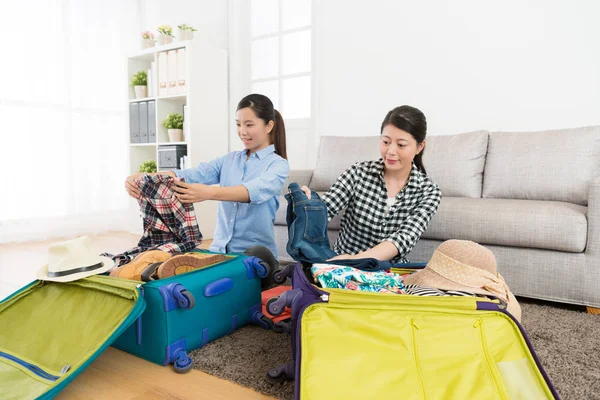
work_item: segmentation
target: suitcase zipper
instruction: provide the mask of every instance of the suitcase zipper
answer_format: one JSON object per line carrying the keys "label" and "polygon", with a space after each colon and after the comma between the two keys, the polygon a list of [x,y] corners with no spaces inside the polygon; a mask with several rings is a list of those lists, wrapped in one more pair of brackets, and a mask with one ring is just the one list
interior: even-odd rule
{"label": "suitcase zipper", "polygon": [[421,399],[427,399],[427,398],[423,381],[422,371],[419,358],[417,352],[417,347],[415,330],[419,329],[412,318],[411,320],[411,338],[413,354],[415,365],[421,391]]}
{"label": "suitcase zipper", "polygon": [[[413,306],[448,310],[449,307],[455,310],[464,310],[473,311],[477,310],[477,306],[474,307],[474,301],[492,305],[494,307],[500,307],[499,300],[489,300],[479,297],[438,297],[418,296],[402,294],[386,294],[370,292],[353,291],[342,289],[330,289],[328,299],[332,296],[334,297],[327,302],[338,304],[343,304],[353,306],[380,305],[395,307]],[[444,307],[440,307],[440,298],[444,299]]]}
{"label": "suitcase zipper", "polygon": [[12,361],[18,364],[40,377],[51,381],[55,381],[59,379],[59,376],[52,375],[46,372],[39,367],[35,365],[26,362],[16,357],[6,353],[0,351],[0,357],[2,357]]}
{"label": "suitcase zipper", "polygon": [[492,379],[502,399],[508,399],[508,398],[503,387],[499,381],[496,370],[494,368],[495,364],[488,351],[485,336],[483,329],[483,324],[481,318],[473,325],[478,331],[480,339],[480,343],[484,356],[485,362],[488,372]]}

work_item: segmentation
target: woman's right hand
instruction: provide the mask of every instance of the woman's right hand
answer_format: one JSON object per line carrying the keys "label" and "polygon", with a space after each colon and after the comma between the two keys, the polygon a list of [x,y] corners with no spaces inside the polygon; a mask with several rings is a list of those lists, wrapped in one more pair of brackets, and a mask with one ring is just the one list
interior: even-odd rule
{"label": "woman's right hand", "polygon": [[308,199],[311,199],[311,193],[310,189],[306,186],[302,186],[301,189],[306,195]]}
{"label": "woman's right hand", "polygon": [[132,198],[136,199],[136,200],[140,198],[141,194],[141,193],[138,188],[134,181],[139,178],[144,174],[142,173],[135,173],[126,178],[125,184],[125,188],[127,192]]}

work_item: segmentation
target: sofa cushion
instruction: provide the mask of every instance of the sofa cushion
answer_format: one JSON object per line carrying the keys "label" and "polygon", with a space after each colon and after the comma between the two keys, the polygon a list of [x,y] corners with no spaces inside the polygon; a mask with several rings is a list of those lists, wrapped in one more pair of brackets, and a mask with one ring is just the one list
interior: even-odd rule
{"label": "sofa cushion", "polygon": [[600,174],[600,126],[582,128],[534,132],[494,132],[490,134],[489,145],[484,175],[483,197],[490,198],[521,199],[561,201],[583,205],[587,205],[590,181]]}
{"label": "sofa cushion", "polygon": [[319,153],[316,166],[314,170],[310,184],[311,189],[319,191],[325,191],[329,189],[340,175],[348,168],[355,163],[360,161],[375,160],[380,158],[379,147],[380,136],[356,137],[326,136],[321,136],[320,140]]}
{"label": "sofa cushion", "polygon": [[483,244],[491,244],[507,246],[546,249],[570,252],[583,252],[586,246],[588,225],[586,215],[587,207],[563,202],[520,200],[459,198],[455,197],[443,197],[437,213],[432,219],[422,238],[444,240],[452,238],[470,240]]}
{"label": "sofa cushion", "polygon": [[426,145],[423,161],[428,175],[433,181],[439,185],[444,196],[481,198],[483,175],[488,144],[489,131],[475,131],[473,132],[444,136],[427,136]]}
{"label": "sofa cushion", "polygon": [[297,183],[300,187],[305,186],[309,186],[313,171],[311,170],[290,170],[289,175],[284,184],[282,188],[281,194],[283,195],[289,192],[288,187],[290,183]]}

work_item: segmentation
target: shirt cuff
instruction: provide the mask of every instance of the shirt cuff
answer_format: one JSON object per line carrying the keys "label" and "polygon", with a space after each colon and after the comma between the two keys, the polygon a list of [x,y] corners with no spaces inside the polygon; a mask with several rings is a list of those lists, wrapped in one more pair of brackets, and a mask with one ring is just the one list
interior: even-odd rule
{"label": "shirt cuff", "polygon": [[259,184],[259,182],[253,181],[249,181],[241,184],[247,189],[249,195],[250,203],[251,204],[256,204],[260,202],[261,200]]}
{"label": "shirt cuff", "polygon": [[174,172],[176,176],[176,177],[180,178],[184,178],[185,181],[188,182],[188,174],[183,170],[175,170],[171,171]]}

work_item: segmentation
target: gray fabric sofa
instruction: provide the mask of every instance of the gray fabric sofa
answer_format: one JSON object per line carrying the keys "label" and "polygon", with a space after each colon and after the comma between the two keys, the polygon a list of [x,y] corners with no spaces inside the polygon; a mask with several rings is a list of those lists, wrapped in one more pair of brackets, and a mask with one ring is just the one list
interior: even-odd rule
{"label": "gray fabric sofa", "polygon": [[[440,207],[423,236],[409,255],[410,261],[427,261],[437,246],[446,239],[472,240],[488,247],[496,256],[499,270],[515,295],[600,308],[600,126],[537,132],[496,132],[480,131],[448,136],[428,136],[423,162],[428,174],[441,188],[443,195]],[[340,174],[354,162],[379,158],[378,137],[346,137],[324,136],[321,140],[317,165],[313,171],[291,171],[289,180],[306,185],[319,192],[325,192]],[[286,252],[287,232],[285,217],[287,203],[282,196],[275,223],[275,234],[280,260],[292,260]],[[341,215],[329,223],[329,234],[332,245],[340,229]]]}

